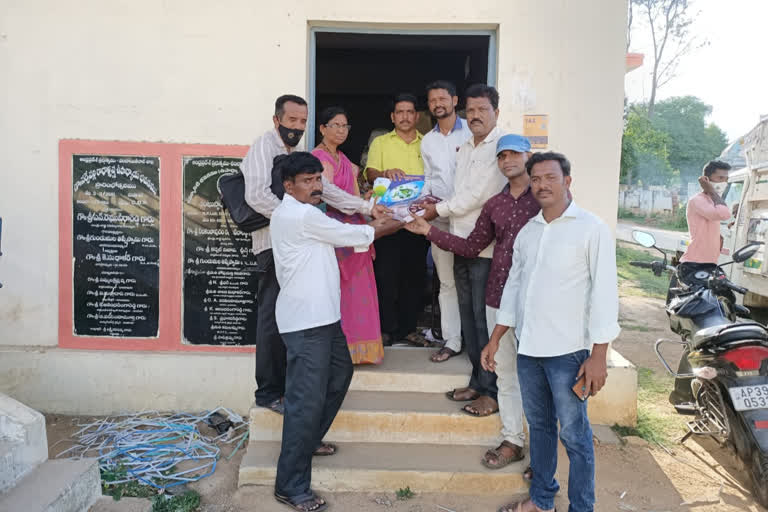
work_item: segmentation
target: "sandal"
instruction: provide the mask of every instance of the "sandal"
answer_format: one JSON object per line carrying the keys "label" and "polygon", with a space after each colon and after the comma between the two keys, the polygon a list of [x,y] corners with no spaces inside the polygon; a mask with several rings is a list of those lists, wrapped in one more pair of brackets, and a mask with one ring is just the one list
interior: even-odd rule
{"label": "sandal", "polygon": [[[523,501],[510,503],[499,508],[497,512],[521,512],[523,504],[529,502],[530,498]],[[556,506],[553,510],[553,512],[557,512]],[[540,510],[537,508],[536,506],[536,510]]]}
{"label": "sandal", "polygon": [[[514,462],[517,462],[525,458],[522,447],[513,444],[505,440],[501,444],[499,447],[487,451],[481,461],[482,464],[486,467],[493,470],[502,468]],[[510,456],[505,456],[502,451],[503,446],[512,450],[514,454]],[[491,462],[494,458],[496,462]]]}
{"label": "sandal", "polygon": [[438,363],[446,361],[452,357],[458,355],[458,352],[446,347],[443,347],[438,351],[434,353],[430,356],[430,361],[434,363]]}
{"label": "sandal", "polygon": [[479,397],[470,403],[464,406],[461,410],[467,414],[477,417],[484,417],[489,416],[499,411],[498,402],[487,395],[484,395]]}
{"label": "sandal", "polygon": [[332,443],[321,442],[320,446],[317,448],[313,454],[313,456],[328,456],[335,455],[338,450],[338,446]]}
{"label": "sandal", "polygon": [[530,465],[524,471],[522,475],[524,481],[529,482],[529,483],[532,481],[533,477],[533,471]]}
{"label": "sandal", "polygon": [[272,402],[262,407],[266,408],[278,414],[283,415],[284,413],[284,404],[282,398],[278,398]]}
{"label": "sandal", "polygon": [[413,332],[404,337],[403,341],[407,342],[410,345],[420,347],[427,347],[431,346],[431,341],[427,340],[425,336],[417,332]]}
{"label": "sandal", "polygon": [[[464,388],[459,388],[446,392],[447,398],[453,401],[460,402],[472,401],[476,399],[481,396],[480,393],[468,387]],[[464,393],[469,393],[465,395],[461,395]]]}
{"label": "sandal", "polygon": [[328,506],[324,499],[314,493],[308,493],[293,497],[282,496],[275,492],[274,496],[277,501],[290,507],[299,512],[320,512],[326,510]]}

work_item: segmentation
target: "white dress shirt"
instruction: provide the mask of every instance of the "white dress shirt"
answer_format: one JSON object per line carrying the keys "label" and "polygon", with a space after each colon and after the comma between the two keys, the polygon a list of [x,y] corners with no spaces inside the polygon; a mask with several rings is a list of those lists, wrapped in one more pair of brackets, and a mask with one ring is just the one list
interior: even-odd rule
{"label": "white dress shirt", "polygon": [[374,229],[367,225],[344,224],[327,216],[319,209],[309,204],[302,203],[286,193],[281,204],[272,212],[270,233],[277,279],[280,286],[275,312],[279,333],[292,332],[332,324],[340,320],[340,275],[334,247],[354,247],[357,252],[366,251],[374,239]]}
{"label": "white dress shirt", "polygon": [[[491,197],[499,193],[504,187],[507,181],[498,168],[496,156],[496,145],[498,138],[502,135],[499,128],[495,127],[481,143],[475,146],[473,137],[469,137],[460,148],[457,157],[453,195],[448,199],[439,203],[436,208],[439,216],[450,218],[450,233],[466,238],[472,231],[484,205]],[[496,244],[492,243],[480,253],[478,257],[492,258],[493,246]]]}
{"label": "white dress shirt", "polygon": [[[454,195],[454,181],[458,150],[472,134],[465,120],[456,115],[456,122],[448,135],[441,132],[438,124],[428,133],[423,138],[421,144],[422,159],[424,167],[424,186],[422,190],[422,195],[433,195],[442,199],[448,199]],[[432,223],[445,230],[449,228],[449,219],[438,217]]]}
{"label": "white dress shirt", "polygon": [[541,212],[527,223],[517,236],[514,246],[512,267],[504,289],[497,319],[498,324],[513,327],[519,343],[518,354],[534,357],[550,357],[564,355],[612,341],[619,335],[617,273],[614,238],[609,228],[601,219],[571,203],[562,216],[547,224]]}
{"label": "white dress shirt", "polygon": [[[277,131],[273,128],[255,140],[240,166],[245,182],[245,200],[252,209],[268,218],[272,216],[274,210],[280,203],[280,199],[271,192],[273,160],[276,156],[289,154]],[[335,208],[347,214],[360,213],[370,216],[372,203],[350,194],[337,187],[323,178],[323,200]],[[271,248],[270,226],[252,232],[253,250],[254,255]]]}

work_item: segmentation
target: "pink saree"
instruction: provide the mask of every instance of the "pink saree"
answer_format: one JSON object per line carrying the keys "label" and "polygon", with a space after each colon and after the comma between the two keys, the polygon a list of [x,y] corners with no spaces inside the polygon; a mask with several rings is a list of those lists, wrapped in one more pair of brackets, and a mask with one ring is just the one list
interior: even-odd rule
{"label": "pink saree", "polygon": [[[366,253],[355,253],[352,248],[335,248],[341,276],[341,325],[346,338],[353,364],[380,364],[384,354],[381,333],[377,292],[373,267],[374,248],[372,244]],[[334,171],[332,180],[335,185],[352,195],[358,195],[356,169],[347,157],[338,151],[339,163],[325,150],[317,148],[311,153],[323,162],[330,164]],[[347,215],[328,206],[327,215],[344,223],[357,224],[366,224],[365,218],[361,214]]]}

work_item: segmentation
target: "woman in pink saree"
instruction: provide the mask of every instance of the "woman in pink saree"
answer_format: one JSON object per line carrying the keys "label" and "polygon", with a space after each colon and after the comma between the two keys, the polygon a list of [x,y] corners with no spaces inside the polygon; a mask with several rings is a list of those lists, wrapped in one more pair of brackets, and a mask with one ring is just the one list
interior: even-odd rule
{"label": "woman in pink saree", "polygon": [[[367,252],[356,254],[352,248],[336,248],[336,254],[340,270],[341,284],[341,326],[346,337],[353,364],[380,364],[384,354],[381,333],[377,291],[373,267],[374,249],[373,243]],[[357,180],[359,169],[337,148],[347,139],[350,127],[346,112],[341,107],[329,107],[322,112],[318,119],[322,140],[312,153],[322,162],[326,179],[350,194],[359,195]],[[361,214],[347,215],[328,206],[327,215],[345,223],[358,224],[365,224],[366,220]]]}

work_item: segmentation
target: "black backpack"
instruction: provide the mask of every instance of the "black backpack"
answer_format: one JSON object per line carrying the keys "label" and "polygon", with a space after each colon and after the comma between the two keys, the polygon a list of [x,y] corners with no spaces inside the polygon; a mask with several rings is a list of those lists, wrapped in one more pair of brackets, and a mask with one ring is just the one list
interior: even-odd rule
{"label": "black backpack", "polygon": [[[226,227],[234,247],[238,248],[240,244],[235,237],[228,219],[230,216],[241,232],[250,233],[262,229],[270,224],[270,219],[252,209],[245,199],[245,182],[243,173],[239,171],[220,176],[217,183],[220,199],[224,210]],[[282,200],[284,193],[280,168],[273,165],[271,190],[278,198]],[[239,249],[238,254],[245,267],[260,272],[265,271],[243,257]]]}
{"label": "black backpack", "polygon": [[[269,225],[270,219],[252,209],[245,199],[245,181],[242,172],[238,172],[225,174],[218,179],[217,185],[223,207],[229,214],[233,221],[242,232],[249,233],[259,230]],[[273,165],[271,191],[282,201],[284,190],[279,167]],[[225,214],[225,219],[229,230],[229,225]]]}

